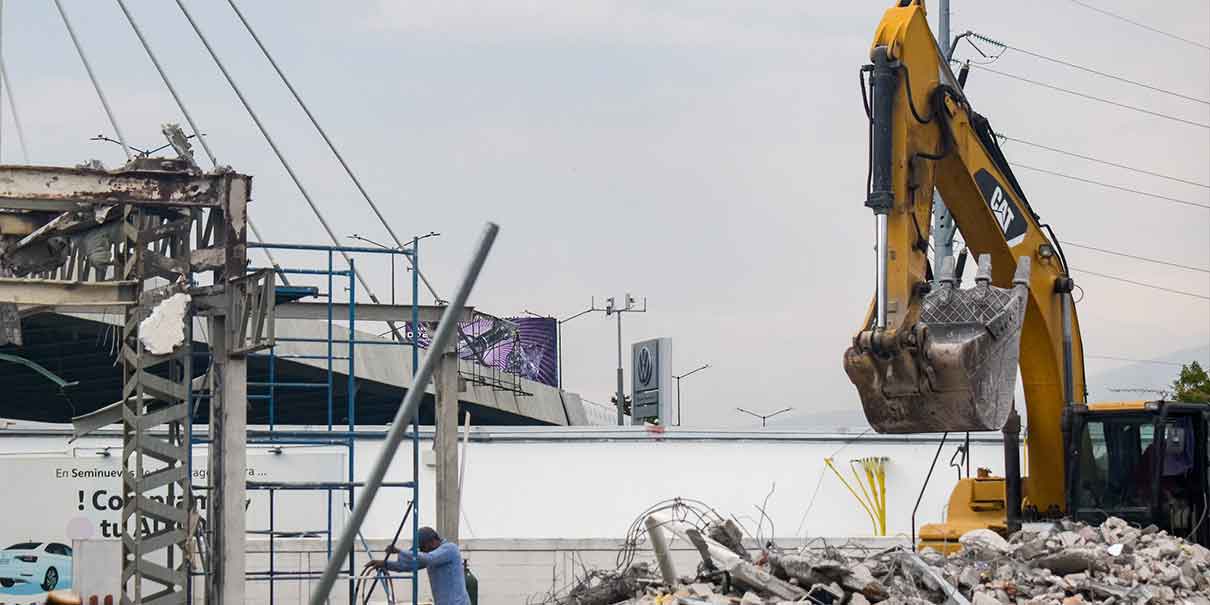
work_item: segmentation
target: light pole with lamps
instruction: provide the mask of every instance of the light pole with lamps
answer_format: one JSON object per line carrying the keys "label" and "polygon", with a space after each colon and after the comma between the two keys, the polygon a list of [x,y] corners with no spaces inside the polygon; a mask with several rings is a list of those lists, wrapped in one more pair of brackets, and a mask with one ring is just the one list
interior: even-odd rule
{"label": "light pole with lamps", "polygon": [[617,364],[616,373],[617,385],[616,402],[618,426],[624,426],[624,410],[625,400],[623,379],[622,354],[622,313],[637,312],[643,313],[647,311],[644,297],[642,309],[635,307],[636,299],[626,292],[623,307],[618,307],[615,303],[613,296],[606,299],[606,305],[604,309],[592,309],[606,312],[606,316],[613,314],[617,316]]}
{"label": "light pole with lamps", "polygon": [[[636,300],[631,294],[626,293],[623,306],[617,306],[613,297],[607,298],[605,308],[599,308],[595,307],[595,296],[592,300],[590,308],[557,322],[560,328],[559,342],[560,356],[559,381],[561,389],[561,325],[588,313],[596,311],[604,312],[606,316],[617,315],[617,340],[616,397],[617,419],[618,426],[624,426],[624,407],[625,401],[623,380],[622,353],[622,332],[621,321],[623,313],[634,312],[645,313],[647,304],[645,297],[641,309],[636,306]],[[528,311],[524,312],[539,317],[544,317]]]}
{"label": "light pole with lamps", "polygon": [[[404,247],[391,247],[370,239],[359,234],[355,233],[347,237],[352,239],[371,244],[382,249],[389,250],[402,251]],[[391,281],[391,304],[394,305],[396,300],[395,296],[396,284],[396,255],[390,255]],[[413,246],[420,240],[441,235],[439,233],[431,231],[430,233],[424,235],[416,236],[411,240]]]}
{"label": "light pole with lamps", "polygon": [[768,419],[781,414],[792,410],[794,408],[790,407],[784,408],[766,415],[761,414],[741,408],[736,407],[737,411],[748,414],[761,419],[762,421],[762,428],[767,427],[767,419]]}
{"label": "light pole with lamps", "polygon": [[681,390],[680,385],[681,379],[685,378],[693,374],[710,367],[710,364],[707,363],[693,370],[681,375],[673,375],[672,377],[676,380],[677,398],[677,421],[676,426],[681,426]]}

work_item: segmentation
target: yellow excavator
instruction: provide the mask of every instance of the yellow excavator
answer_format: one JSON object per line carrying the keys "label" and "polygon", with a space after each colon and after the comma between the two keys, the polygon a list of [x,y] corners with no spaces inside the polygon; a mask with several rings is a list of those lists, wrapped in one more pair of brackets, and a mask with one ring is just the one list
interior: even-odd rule
{"label": "yellow excavator", "polygon": [[[901,0],[886,11],[876,31],[868,65],[861,70],[863,100],[869,121],[869,158],[866,205],[874,212],[877,228],[877,290],[865,320],[844,357],[844,369],[856,387],[870,425],[880,433],[1003,431],[1005,438],[1005,477],[984,474],[959,480],[952,493],[945,522],[922,526],[918,546],[952,552],[963,533],[981,527],[1009,533],[1029,521],[1066,517],[1096,524],[1112,515],[1140,525],[1152,524],[1210,547],[1210,462],[1210,405],[1155,401],[1087,403],[1081,335],[1072,293],[1074,286],[1059,240],[1030,205],[999,146],[988,119],[975,112],[963,88],[966,72],[954,76],[929,27],[923,0]],[[974,288],[961,288],[963,263],[951,258],[936,259],[936,276],[927,254],[936,188],[978,264]],[[1019,436],[1021,425],[1014,399],[1018,367],[1025,397],[1027,474],[1021,474]]]}

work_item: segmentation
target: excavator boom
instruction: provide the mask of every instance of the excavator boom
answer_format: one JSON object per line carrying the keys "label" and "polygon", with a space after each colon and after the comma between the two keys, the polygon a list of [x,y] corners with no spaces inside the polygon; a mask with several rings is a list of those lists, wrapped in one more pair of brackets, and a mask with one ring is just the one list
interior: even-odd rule
{"label": "excavator boom", "polygon": [[[1019,367],[1025,393],[1030,453],[1025,493],[1030,503],[1042,510],[1064,506],[1063,466],[1052,463],[1064,455],[1061,420],[1065,406],[1083,401],[1082,347],[1071,292],[1072,286],[1059,245],[1033,211],[1002,154],[988,122],[976,112],[942,57],[928,25],[922,0],[901,0],[886,12],[878,28],[863,75],[871,84],[863,93],[870,123],[870,171],[866,205],[873,211],[878,228],[878,287],[873,304],[844,358],[845,369],[858,391],[869,422],[879,432],[898,433],[1000,430],[1014,408],[1015,379]],[[979,267],[974,288],[962,290],[951,259],[934,259],[940,269],[935,277],[927,253],[934,189],[940,192]]]}

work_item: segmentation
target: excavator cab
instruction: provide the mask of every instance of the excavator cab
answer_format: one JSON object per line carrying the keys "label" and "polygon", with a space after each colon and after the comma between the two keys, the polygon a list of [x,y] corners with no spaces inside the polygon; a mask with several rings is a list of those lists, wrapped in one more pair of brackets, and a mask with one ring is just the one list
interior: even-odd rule
{"label": "excavator cab", "polygon": [[1070,430],[1067,451],[1067,509],[1072,518],[1089,523],[1099,523],[1110,515],[1141,526],[1154,525],[1174,535],[1210,546],[1210,426],[1210,405],[1156,401],[1149,401],[1073,405],[1067,413],[1067,423]]}

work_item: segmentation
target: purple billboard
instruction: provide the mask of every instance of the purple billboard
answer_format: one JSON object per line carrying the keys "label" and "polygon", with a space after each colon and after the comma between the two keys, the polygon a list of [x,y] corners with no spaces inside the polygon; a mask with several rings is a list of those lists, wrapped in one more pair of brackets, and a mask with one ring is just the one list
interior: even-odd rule
{"label": "purple billboard", "polygon": [[[531,317],[499,318],[481,316],[473,320],[461,323],[457,351],[461,359],[474,361],[483,365],[551,386],[558,386],[557,325],[556,319]],[[431,342],[431,332],[436,326],[422,323],[418,339],[421,348],[427,348]]]}

